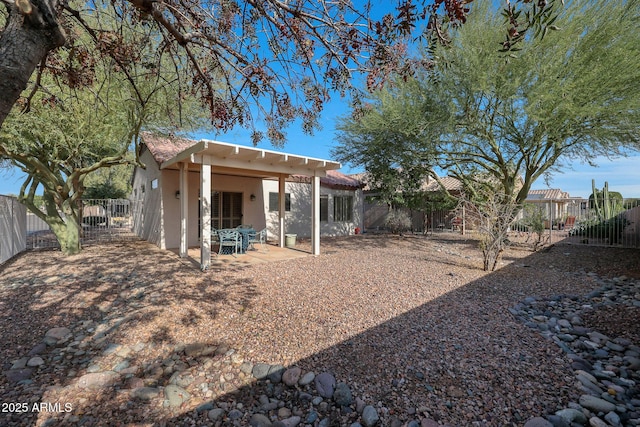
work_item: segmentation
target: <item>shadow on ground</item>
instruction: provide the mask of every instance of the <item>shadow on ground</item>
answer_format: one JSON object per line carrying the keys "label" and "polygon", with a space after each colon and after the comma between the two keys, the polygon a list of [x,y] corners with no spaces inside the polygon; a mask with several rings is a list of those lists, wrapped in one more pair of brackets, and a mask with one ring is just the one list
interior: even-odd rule
{"label": "shadow on ground", "polygon": [[[1,354],[4,372],[15,370],[13,361],[37,356],[47,361],[42,367],[23,367],[32,372],[16,382],[3,375],[0,381],[1,402],[60,403],[46,413],[34,411],[3,413],[3,425],[247,425],[251,411],[276,416],[281,408],[264,409],[267,403],[289,401],[282,417],[309,413],[314,385],[289,387],[253,378],[251,367],[266,360],[251,360],[251,355],[238,353],[212,331],[210,341],[190,339],[192,332],[207,336],[207,321],[250,309],[262,291],[259,270],[199,273],[191,264],[147,244],[134,242],[89,248],[82,254],[64,259],[58,252],[26,253],[2,267],[0,315],[1,336],[6,338]],[[608,276],[639,273],[640,251],[602,248],[598,252],[579,247],[558,245],[540,253],[506,256],[510,263],[492,274],[476,273],[477,278],[470,281],[451,273],[450,291],[364,331],[357,331],[335,344],[287,365],[300,367],[302,371],[328,372],[349,385],[352,394],[401,423],[426,417],[453,425],[519,426],[530,417],[555,411],[577,397],[566,361],[559,349],[516,321],[507,309],[528,295],[548,297],[552,294],[585,294],[599,285],[584,273],[592,272]],[[362,249],[374,249],[390,256],[424,260],[444,271],[454,265],[478,272],[478,259],[463,249],[475,243],[446,238],[353,236],[349,239],[331,239],[323,241],[324,256],[352,257],[355,264]],[[336,426],[358,419],[355,411],[315,405],[318,418]],[[58,326],[71,326],[71,335],[42,348],[41,342],[48,329]],[[173,322],[151,330],[146,329],[160,310],[172,310]],[[318,277],[325,273],[308,261],[308,277]],[[37,271],[20,271],[30,259],[37,259]],[[546,270],[561,278],[551,286],[544,281]],[[210,409],[224,408],[217,423],[211,420]],[[400,241],[405,247],[401,255],[393,251]],[[323,328],[330,335],[334,326],[329,322]],[[58,410],[71,401],[72,411]],[[375,289],[371,289],[371,304],[375,305]],[[394,281],[394,271],[389,271],[389,281]],[[367,275],[366,264],[360,274]]]}

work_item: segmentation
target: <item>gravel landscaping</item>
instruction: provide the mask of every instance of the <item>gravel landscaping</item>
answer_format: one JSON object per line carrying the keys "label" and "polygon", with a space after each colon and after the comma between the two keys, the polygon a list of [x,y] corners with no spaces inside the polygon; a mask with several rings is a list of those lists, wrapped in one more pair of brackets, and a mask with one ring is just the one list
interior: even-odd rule
{"label": "gravel landscaping", "polygon": [[483,272],[481,255],[475,243],[449,232],[428,236],[359,236],[323,240],[321,256],[202,273],[192,264],[142,241],[87,247],[81,254],[66,258],[56,251],[23,253],[0,267],[1,404],[0,425],[17,426],[83,425],[88,426],[216,425],[225,426],[499,426],[640,425],[640,250],[590,247],[558,244],[535,254],[518,247],[505,252],[498,272]]}

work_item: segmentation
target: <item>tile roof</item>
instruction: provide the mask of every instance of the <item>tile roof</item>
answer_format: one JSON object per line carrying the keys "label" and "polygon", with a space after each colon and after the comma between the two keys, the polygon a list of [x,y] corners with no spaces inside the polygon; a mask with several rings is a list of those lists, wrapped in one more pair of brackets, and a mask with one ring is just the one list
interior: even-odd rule
{"label": "tile roof", "polygon": [[[459,191],[463,188],[459,180],[453,177],[446,176],[439,178],[442,183],[447,191]],[[429,178],[425,178],[420,190],[431,192],[439,191],[441,189],[440,185],[436,180]],[[373,189],[369,186],[367,172],[348,175],[352,178],[360,181],[364,183],[363,188],[364,191],[370,191]]]}
{"label": "tile roof", "polygon": [[179,153],[197,143],[197,141],[171,136],[163,136],[147,132],[142,132],[141,134],[142,140],[158,164],[160,164],[174,157]]}
{"label": "tile roof", "polygon": [[[336,170],[326,170],[326,176],[320,178],[320,184],[325,187],[336,189],[342,189],[353,190],[363,188],[365,184],[361,181],[353,177],[353,175],[347,175]],[[288,180],[294,182],[303,182],[307,183],[310,182],[310,177],[301,175],[294,175]]]}
{"label": "tile roof", "polygon": [[335,170],[328,170],[326,176],[320,179],[322,185],[332,188],[339,189],[341,188],[346,189],[356,189],[364,187],[364,183],[361,181],[351,176],[347,175]]}
{"label": "tile roof", "polygon": [[[439,179],[442,184],[447,191],[458,191],[462,190],[462,184],[457,178],[446,176]],[[441,189],[440,182],[439,184],[436,180],[432,180],[425,185],[424,184],[421,190],[431,192],[440,191]]]}
{"label": "tile roof", "polygon": [[570,197],[569,193],[558,189],[542,189],[538,190],[529,190],[526,201],[543,200],[554,200],[569,199]]}

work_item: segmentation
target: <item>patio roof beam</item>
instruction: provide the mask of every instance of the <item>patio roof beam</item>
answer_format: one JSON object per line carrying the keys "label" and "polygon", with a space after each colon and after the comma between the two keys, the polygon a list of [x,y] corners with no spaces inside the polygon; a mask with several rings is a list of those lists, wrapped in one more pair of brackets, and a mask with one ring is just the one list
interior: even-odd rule
{"label": "patio roof beam", "polygon": [[183,151],[179,153],[174,157],[166,161],[161,164],[160,169],[165,169],[171,166],[174,166],[180,162],[190,160],[193,164],[192,156],[196,153],[202,152],[208,148],[208,143],[204,140],[198,142],[192,146]]}
{"label": "patio roof beam", "polygon": [[[293,175],[295,174],[311,176],[315,173],[320,174],[317,176],[326,176],[326,170],[316,170],[311,164],[303,165],[295,164],[291,162],[275,163],[262,162],[225,158],[206,156],[210,158],[210,165],[214,167],[224,167],[230,169],[239,169],[250,170],[267,174],[272,176],[282,174]],[[194,158],[195,163],[201,163],[203,155],[195,153]],[[334,169],[333,165],[329,165],[330,169]],[[326,162],[322,167],[327,167]],[[338,163],[336,169],[340,166]]]}

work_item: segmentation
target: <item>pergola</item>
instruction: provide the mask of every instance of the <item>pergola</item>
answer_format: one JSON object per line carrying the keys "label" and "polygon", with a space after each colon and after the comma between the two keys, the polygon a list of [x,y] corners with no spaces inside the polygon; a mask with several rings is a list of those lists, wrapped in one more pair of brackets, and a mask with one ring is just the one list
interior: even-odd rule
{"label": "pergola", "polygon": [[311,216],[311,232],[312,254],[316,255],[320,254],[320,178],[326,176],[327,170],[336,170],[341,167],[340,163],[325,160],[210,140],[201,140],[161,163],[160,169],[172,169],[180,171],[180,246],[179,253],[181,257],[187,257],[188,197],[189,188],[186,174],[190,171],[200,171],[201,223],[201,266],[203,270],[209,268],[211,253],[211,205],[212,173],[237,176],[264,178],[278,178],[279,233],[278,240],[280,246],[284,248],[285,236],[285,181],[289,175],[303,175],[311,178],[312,211]]}

